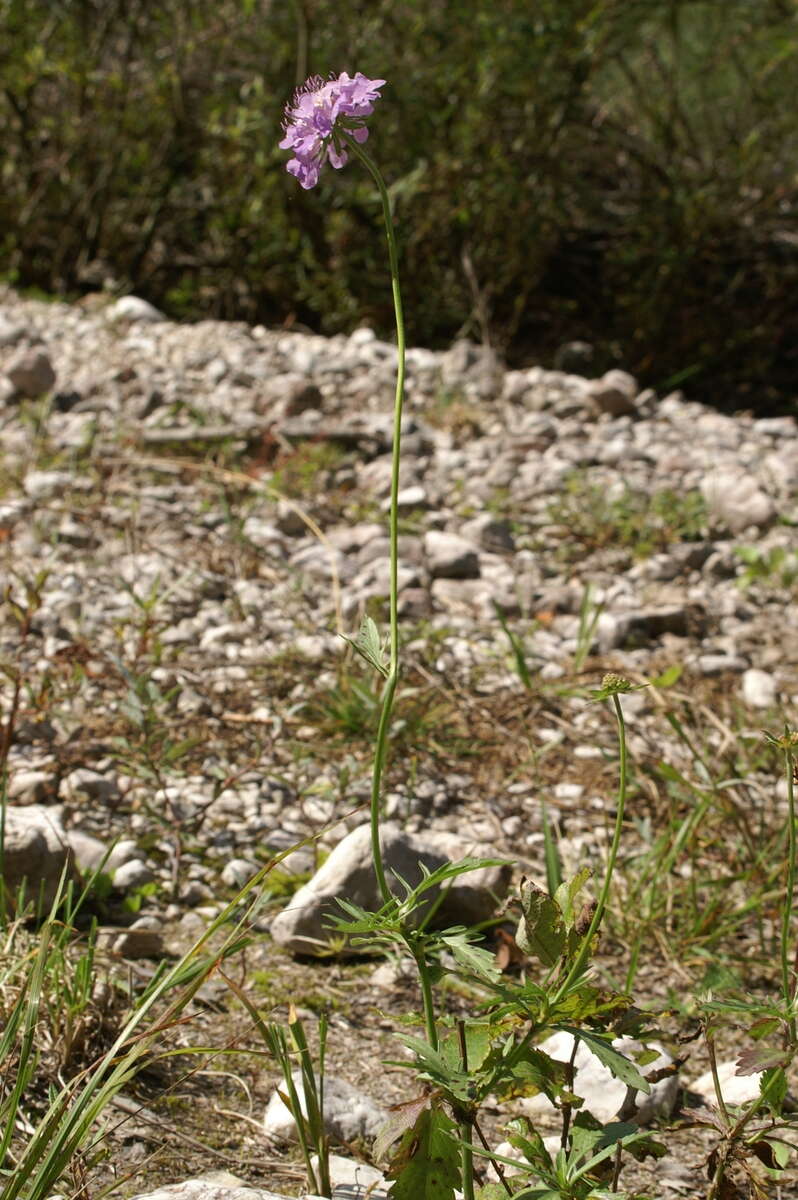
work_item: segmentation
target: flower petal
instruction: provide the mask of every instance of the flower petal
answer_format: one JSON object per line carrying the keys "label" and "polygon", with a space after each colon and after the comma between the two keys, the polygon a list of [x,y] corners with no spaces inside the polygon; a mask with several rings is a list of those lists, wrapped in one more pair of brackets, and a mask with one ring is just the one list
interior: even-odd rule
{"label": "flower petal", "polygon": [[373,112],[374,102],[380,99],[380,90],[386,81],[381,79],[371,79],[359,72],[352,77],[345,71],[325,81],[319,76],[312,76],[296,91],[285,110],[284,135],[279,144],[281,149],[292,150],[294,155],[287,164],[287,170],[297,178],[303,188],[309,189],[317,183],[321,166],[327,159],[336,170],[345,165],[349,157],[345,148],[336,147],[333,136],[337,124],[360,145],[368,139],[368,130],[362,122]]}

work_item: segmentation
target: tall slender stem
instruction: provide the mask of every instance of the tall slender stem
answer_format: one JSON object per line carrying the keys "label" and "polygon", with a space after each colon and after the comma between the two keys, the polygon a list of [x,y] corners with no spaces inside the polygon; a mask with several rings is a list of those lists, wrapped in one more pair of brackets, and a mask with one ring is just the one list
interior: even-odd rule
{"label": "tall slender stem", "polygon": [[615,827],[602,888],[592,920],[575,959],[565,979],[552,999],[551,1004],[556,1005],[568,991],[573,982],[580,977],[590,952],[593,938],[600,925],[606,906],[621,838],[627,790],[627,750],[624,719],[618,694],[614,694],[612,698],[618,730],[619,744],[619,784]]}
{"label": "tall slender stem", "polygon": [[389,527],[390,559],[389,610],[390,634],[389,670],[384,689],[382,706],[375,748],[370,806],[372,851],[375,873],[383,902],[388,903],[391,897],[385,874],[380,842],[381,785],[387,751],[387,739],[399,672],[398,589],[398,500],[401,453],[401,431],[404,394],[406,345],[395,233],[388,192],[380,171],[373,160],[351,136],[342,131],[341,135],[348,148],[365,166],[374,180],[381,198],[388,248],[397,338],[397,372],[394,411]]}
{"label": "tall slender stem", "polygon": [[791,1014],[788,1018],[788,1023],[791,1046],[796,1044],[796,1018],[794,1014],[795,988],[795,980],[791,976],[791,968],[789,958],[789,942],[794,899],[796,876],[796,838],[794,782],[794,760],[792,751],[788,745],[785,749],[785,762],[787,778],[788,810],[788,849],[786,891],[782,912],[780,949],[783,997],[786,1011]]}

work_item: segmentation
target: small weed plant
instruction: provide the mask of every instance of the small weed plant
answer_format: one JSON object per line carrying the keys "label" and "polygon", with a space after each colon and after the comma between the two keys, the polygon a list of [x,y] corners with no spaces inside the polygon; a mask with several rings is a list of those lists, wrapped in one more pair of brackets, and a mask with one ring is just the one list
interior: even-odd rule
{"label": "small weed plant", "polygon": [[699,540],[706,531],[706,507],[700,492],[692,491],[681,494],[665,489],[649,494],[625,486],[619,495],[609,494],[605,486],[592,482],[586,472],[574,472],[566,479],[562,494],[548,507],[550,521],[568,528],[570,540],[560,548],[563,554],[576,555],[608,548],[620,548],[635,558],[641,559],[665,550],[674,543]]}
{"label": "small weed plant", "polygon": [[782,546],[772,547],[766,550],[755,546],[741,546],[736,548],[735,553],[743,565],[743,569],[738,579],[739,586],[744,590],[757,586],[766,590],[781,589],[795,594],[798,589],[798,551]]}

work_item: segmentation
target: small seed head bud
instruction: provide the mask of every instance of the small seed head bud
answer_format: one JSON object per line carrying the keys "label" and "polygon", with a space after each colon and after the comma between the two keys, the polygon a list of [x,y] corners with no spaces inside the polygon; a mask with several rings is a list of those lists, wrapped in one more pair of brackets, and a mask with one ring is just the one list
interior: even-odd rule
{"label": "small seed head bud", "polygon": [[632,684],[622,676],[618,674],[610,672],[603,677],[601,685],[602,690],[608,693],[613,694],[624,692],[632,691]]}

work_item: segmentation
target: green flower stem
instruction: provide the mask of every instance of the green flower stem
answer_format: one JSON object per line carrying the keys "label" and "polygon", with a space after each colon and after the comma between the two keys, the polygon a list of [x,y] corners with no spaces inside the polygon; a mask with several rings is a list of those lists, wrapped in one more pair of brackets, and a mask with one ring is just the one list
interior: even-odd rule
{"label": "green flower stem", "polygon": [[[399,674],[398,579],[398,500],[401,454],[401,435],[404,394],[406,343],[395,231],[388,192],[379,168],[367,152],[348,134],[342,132],[342,139],[350,151],[363,163],[375,182],[381,199],[388,249],[397,339],[397,372],[394,409],[389,527],[390,579],[389,592],[389,662],[375,747],[370,807],[372,852],[376,877],[384,904],[392,900],[386,879],[380,843],[381,784],[387,752],[388,733]],[[422,945],[412,950],[420,981],[427,1039],[434,1050],[439,1047],[430,973]]]}
{"label": "green flower stem", "polygon": [[613,694],[612,698],[618,728],[619,746],[619,786],[615,827],[602,888],[592,920],[575,959],[565,979],[558,989],[550,1003],[554,1006],[566,995],[572,984],[581,976],[591,949],[592,941],[601,923],[606,906],[621,838],[627,791],[627,750],[624,719],[618,694]]}
{"label": "green flower stem", "polygon": [[380,842],[381,783],[387,751],[387,736],[398,677],[398,672],[392,669],[385,683],[373,763],[370,808],[371,840],[373,862],[377,881],[383,903],[388,905],[392,900],[392,895],[387,884]]}
{"label": "green flower stem", "polygon": [[371,840],[375,872],[383,903],[389,903],[391,896],[385,874],[380,843],[380,806],[382,778],[387,751],[387,740],[399,671],[398,592],[398,500],[401,453],[401,430],[404,393],[406,344],[395,232],[387,188],[380,172],[373,160],[351,136],[342,131],[341,136],[347,147],[365,166],[374,180],[381,198],[388,248],[397,337],[397,373],[394,412],[389,528],[390,556],[389,618],[390,626],[389,670],[384,689],[382,707],[375,748],[371,796]]}
{"label": "green flower stem", "polygon": [[421,989],[426,1031],[428,1041],[433,1050],[438,1050],[438,1037],[432,991],[432,983],[422,943],[419,947],[410,947],[418,971]]}
{"label": "green flower stem", "polygon": [[786,746],[784,751],[787,781],[788,803],[788,847],[786,891],[782,912],[780,949],[783,997],[786,1011],[791,1014],[788,1019],[790,1042],[793,1047],[796,1042],[796,1018],[794,1014],[795,982],[792,976],[789,955],[789,942],[795,890],[796,874],[796,838],[794,782],[794,756],[790,747]]}

